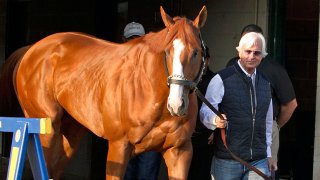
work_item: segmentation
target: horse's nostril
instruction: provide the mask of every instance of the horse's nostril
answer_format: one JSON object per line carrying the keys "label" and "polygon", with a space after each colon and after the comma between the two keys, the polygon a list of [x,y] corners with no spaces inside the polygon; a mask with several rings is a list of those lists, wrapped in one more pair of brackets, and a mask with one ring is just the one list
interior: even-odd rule
{"label": "horse's nostril", "polygon": [[182,101],[180,108],[184,108],[185,104],[185,102],[183,98]]}
{"label": "horse's nostril", "polygon": [[173,109],[170,105],[168,102],[167,107],[168,110],[172,116],[175,116]]}
{"label": "horse's nostril", "polygon": [[184,111],[185,107],[185,103],[184,99],[180,100],[182,101],[181,105],[178,110],[178,114],[183,115],[186,113]]}

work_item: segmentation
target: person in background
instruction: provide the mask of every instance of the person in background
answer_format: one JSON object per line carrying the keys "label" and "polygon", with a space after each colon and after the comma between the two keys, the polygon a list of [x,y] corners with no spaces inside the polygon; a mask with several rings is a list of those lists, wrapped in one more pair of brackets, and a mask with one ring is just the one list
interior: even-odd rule
{"label": "person in background", "polygon": [[[210,180],[211,178],[210,172],[211,160],[213,155],[213,151],[212,136],[213,131],[207,128],[201,123],[200,118],[198,113],[195,131],[191,137],[193,149],[193,154],[191,163],[188,176],[188,180]],[[209,49],[206,45],[205,52],[206,50],[205,57],[205,63],[206,68],[201,80],[197,86],[199,91],[204,94],[206,93],[207,87],[210,81],[215,74],[209,69],[210,59],[210,54]],[[200,110],[202,102],[198,97],[198,106]]]}
{"label": "person in background", "polygon": [[270,83],[256,68],[267,54],[265,39],[261,33],[250,32],[246,34],[240,39],[239,46],[236,48],[240,57],[237,63],[218,72],[209,83],[205,97],[211,104],[223,114],[224,119],[219,118],[206,104],[202,104],[200,111],[200,120],[206,127],[214,131],[215,138],[213,142],[214,146],[214,155],[211,166],[211,172],[213,179],[218,180],[245,179],[260,179],[259,175],[248,169],[239,162],[235,160],[227,150],[222,141],[220,133],[216,128],[225,128],[229,149],[239,157],[252,165],[268,176],[270,176],[270,169],[275,168],[270,164],[271,154],[272,132],[273,112]]}
{"label": "person in background", "polygon": [[[257,69],[263,73],[267,77],[271,84],[273,105],[274,118],[272,140],[272,149],[271,147],[272,155],[272,160],[274,160],[275,172],[278,168],[277,163],[278,159],[279,141],[279,132],[280,128],[284,126],[288,122],[297,106],[297,103],[294,89],[290,79],[285,69],[278,63],[269,56],[271,55],[267,55],[261,62]],[[242,29],[241,36],[242,36],[250,32],[255,32],[263,34],[262,29],[258,26],[254,24],[249,24]],[[227,63],[227,67],[233,65],[238,61],[239,57],[234,57]],[[273,174],[274,178],[279,178],[274,176],[276,174]]]}
{"label": "person in background", "polygon": [[[127,166],[126,172],[125,173],[124,180],[154,180],[158,179],[158,176],[161,162],[162,156],[159,152],[149,151],[150,152],[145,152],[134,157],[130,160]],[[135,22],[131,22],[126,25],[124,29],[123,37],[123,41],[126,42],[138,37],[145,35],[145,31],[143,26],[139,23]]]}
{"label": "person in background", "polygon": [[123,36],[123,42],[125,42],[129,41],[138,37],[144,36],[145,34],[145,30],[143,26],[139,23],[135,22],[131,22],[127,24],[124,29]]}

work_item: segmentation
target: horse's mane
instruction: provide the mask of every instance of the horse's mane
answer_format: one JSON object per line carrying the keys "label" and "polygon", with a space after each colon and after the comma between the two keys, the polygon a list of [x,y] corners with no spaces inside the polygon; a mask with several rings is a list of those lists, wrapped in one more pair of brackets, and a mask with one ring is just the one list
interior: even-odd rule
{"label": "horse's mane", "polygon": [[174,22],[174,24],[170,26],[165,28],[162,30],[158,32],[152,32],[148,34],[143,38],[148,45],[149,45],[151,49],[158,53],[164,51],[168,45],[171,45],[171,43],[177,36],[182,39],[182,41],[190,43],[196,44],[197,38],[194,37],[193,34],[196,34],[197,28],[194,26],[192,21],[184,17],[183,17],[178,16],[173,18]]}

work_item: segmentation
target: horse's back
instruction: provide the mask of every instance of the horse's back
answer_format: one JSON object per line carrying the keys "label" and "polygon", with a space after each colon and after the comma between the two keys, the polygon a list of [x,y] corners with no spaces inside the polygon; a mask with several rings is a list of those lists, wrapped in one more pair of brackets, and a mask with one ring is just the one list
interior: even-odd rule
{"label": "horse's back", "polygon": [[104,64],[103,61],[107,60],[106,58],[101,61],[97,61],[96,59],[101,59],[106,56],[100,55],[106,52],[112,52],[113,49],[116,48],[117,44],[105,41],[85,34],[68,32],[69,33],[56,33],[45,38],[34,44],[25,55],[20,64],[18,70],[18,75],[22,82],[24,87],[31,85],[25,80],[30,79],[37,79],[39,83],[49,84],[50,83],[56,83],[51,85],[62,83],[72,83],[76,79],[81,78],[82,74],[85,70],[95,66],[100,66]]}
{"label": "horse's back", "polygon": [[[112,60],[115,58],[112,56],[122,56],[119,53],[119,48],[120,44],[115,43],[103,40],[87,34],[70,32],[66,32],[64,33],[57,33],[49,36],[41,40],[34,44],[26,54],[21,63],[20,67],[27,66],[30,68],[42,66],[46,66],[46,70],[47,69],[53,68],[60,73],[66,73],[66,74],[84,67],[88,67],[96,63],[107,62]],[[101,59],[101,61],[97,61],[96,59]],[[111,66],[111,63],[107,64]],[[32,64],[36,64],[33,67]]]}
{"label": "horse's back", "polygon": [[[102,126],[98,127],[93,124],[102,120],[101,104],[106,95],[106,85],[109,81],[118,82],[116,77],[121,74],[118,70],[121,63],[119,59],[122,56],[118,50],[121,45],[96,38],[88,35],[77,33],[58,33],[47,37],[34,44],[22,59],[17,72],[17,91],[23,107],[26,111],[28,117],[55,117],[62,111],[66,111],[75,119],[98,135],[102,134]],[[108,99],[114,103],[115,96],[108,96],[114,99]]]}

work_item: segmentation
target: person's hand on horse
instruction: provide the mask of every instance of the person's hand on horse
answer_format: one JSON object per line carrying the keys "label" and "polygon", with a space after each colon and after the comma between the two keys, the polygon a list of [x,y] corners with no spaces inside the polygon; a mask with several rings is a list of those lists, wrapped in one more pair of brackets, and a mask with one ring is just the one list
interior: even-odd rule
{"label": "person's hand on horse", "polygon": [[218,116],[216,116],[215,121],[216,127],[219,128],[225,128],[227,125],[227,119],[224,113],[223,115],[222,113],[223,119]]}

